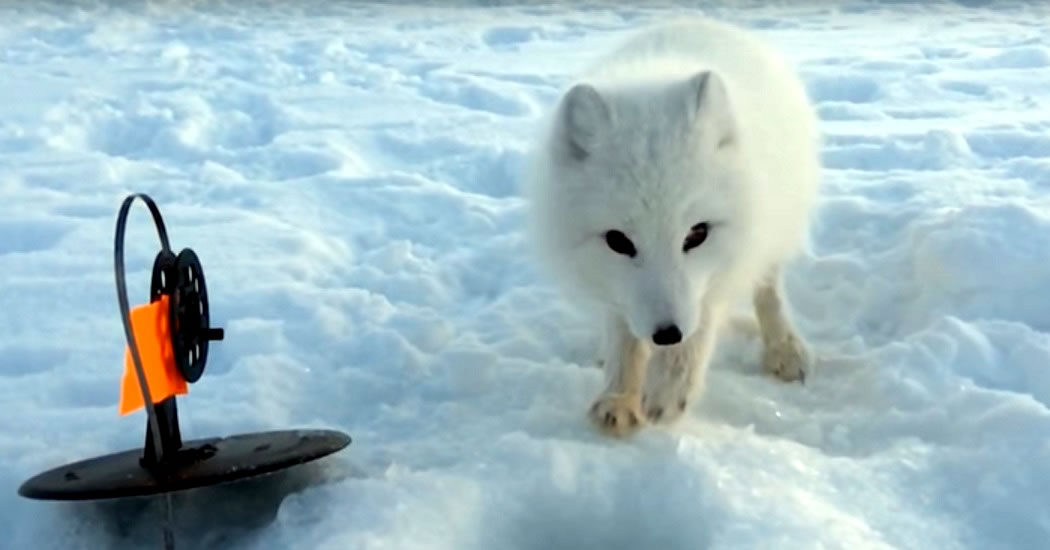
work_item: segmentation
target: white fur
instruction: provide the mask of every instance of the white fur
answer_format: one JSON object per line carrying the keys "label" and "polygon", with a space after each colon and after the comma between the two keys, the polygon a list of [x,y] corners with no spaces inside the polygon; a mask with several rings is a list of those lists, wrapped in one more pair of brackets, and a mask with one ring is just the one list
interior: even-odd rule
{"label": "white fur", "polygon": [[[530,202],[530,230],[540,258],[571,295],[595,304],[607,340],[602,350],[609,385],[591,408],[591,416],[605,431],[619,435],[633,433],[645,421],[670,421],[680,416],[702,380],[727,309],[739,298],[752,295],[765,347],[763,366],[787,380],[802,378],[808,355],[780,304],[780,268],[806,241],[810,211],[819,190],[819,141],[815,118],[804,88],[791,66],[770,47],[742,29],[703,18],[646,29],[599,61],[567,89],[546,120],[526,171],[526,195]],[[638,252],[633,258],[612,251],[604,239],[606,230],[623,231]],[[654,346],[653,332],[671,323],[684,335],[679,345]],[[692,226],[700,222],[710,223],[707,240],[687,253],[681,248]]]}

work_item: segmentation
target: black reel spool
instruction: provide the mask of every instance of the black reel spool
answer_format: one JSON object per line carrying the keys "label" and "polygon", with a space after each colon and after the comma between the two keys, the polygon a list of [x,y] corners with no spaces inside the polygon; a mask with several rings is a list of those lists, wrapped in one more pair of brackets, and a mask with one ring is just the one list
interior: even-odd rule
{"label": "black reel spool", "polygon": [[176,367],[188,383],[195,383],[203,373],[207,358],[209,341],[222,340],[224,336],[223,328],[210,328],[207,290],[202,266],[196,253],[191,248],[185,248],[176,256],[168,249],[161,250],[156,257],[153,268],[151,288],[151,301],[157,300],[163,295],[169,296],[169,313],[173,350]]}
{"label": "black reel spool", "polygon": [[141,199],[150,210],[162,247],[153,263],[150,303],[168,295],[171,333],[176,366],[188,383],[197,382],[204,372],[209,342],[224,339],[223,329],[210,327],[208,297],[202,265],[194,250],[185,247],[177,256],[171,250],[162,217],[154,201],[143,193],[126,197],[118,216],[115,243],[115,271],[118,300],[126,336],[148,415],[144,447],[76,462],[48,470],[26,481],[19,489],[19,494],[28,498],[50,500],[89,500],[153,495],[233,481],[273,472],[335,453],[351,443],[350,436],[335,430],[282,430],[182,441],[174,395],[154,405],[146,382],[141,359],[132,329],[124,273],[123,244],[127,214],[135,198]]}

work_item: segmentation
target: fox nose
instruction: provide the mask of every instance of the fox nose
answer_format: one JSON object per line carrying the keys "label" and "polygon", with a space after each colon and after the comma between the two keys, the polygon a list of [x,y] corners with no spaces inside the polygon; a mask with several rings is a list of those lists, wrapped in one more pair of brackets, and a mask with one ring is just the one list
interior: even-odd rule
{"label": "fox nose", "polygon": [[677,325],[671,324],[659,328],[652,334],[652,339],[655,344],[663,346],[676,344],[680,342],[682,338],[681,332]]}

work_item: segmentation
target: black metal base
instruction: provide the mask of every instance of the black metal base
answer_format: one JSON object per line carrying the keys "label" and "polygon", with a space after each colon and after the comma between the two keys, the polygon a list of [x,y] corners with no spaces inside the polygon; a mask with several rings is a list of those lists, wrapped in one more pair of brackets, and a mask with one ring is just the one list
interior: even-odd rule
{"label": "black metal base", "polygon": [[344,433],[330,430],[282,430],[237,435],[225,438],[215,438],[186,441],[173,455],[166,458],[162,466],[150,468],[144,458],[142,449],[129,450],[69,464],[41,473],[26,481],[18,490],[22,497],[45,500],[90,500],[146,496],[219,484],[270,473],[321,458],[338,451],[350,444],[351,438]]}

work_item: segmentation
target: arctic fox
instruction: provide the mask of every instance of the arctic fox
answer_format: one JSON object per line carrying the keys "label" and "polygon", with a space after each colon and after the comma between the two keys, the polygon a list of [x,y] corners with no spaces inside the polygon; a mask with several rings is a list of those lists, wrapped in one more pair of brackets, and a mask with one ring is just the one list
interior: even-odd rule
{"label": "arctic fox", "polygon": [[606,386],[590,408],[589,416],[603,432],[615,436],[629,436],[647,423],[667,423],[678,419],[701,389],[713,347],[733,305],[745,297],[752,301],[763,343],[762,368],[787,382],[803,379],[811,356],[807,345],[798,335],[782,303],[781,269],[807,242],[810,213],[817,196],[820,176],[819,137],[815,116],[804,87],[791,66],[769,46],[746,31],[720,21],[692,19],[642,30],[568,86],[548,116],[527,164],[524,185],[529,204],[531,237],[542,260],[571,296],[589,299],[605,332],[601,358],[606,372]]}

